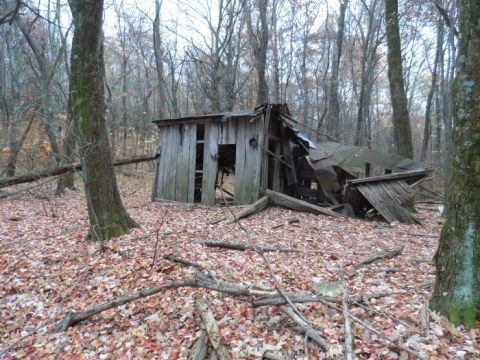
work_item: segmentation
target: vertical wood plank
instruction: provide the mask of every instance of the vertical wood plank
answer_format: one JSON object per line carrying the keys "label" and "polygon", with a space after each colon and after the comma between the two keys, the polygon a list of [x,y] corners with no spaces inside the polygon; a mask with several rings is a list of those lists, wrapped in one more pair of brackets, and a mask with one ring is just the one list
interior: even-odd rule
{"label": "vertical wood plank", "polygon": [[[260,144],[266,149],[269,149],[269,143],[268,130],[270,125],[271,117],[271,108],[267,107],[265,114],[259,122],[258,131]],[[259,151],[260,158],[259,162],[260,168],[260,172],[261,180],[259,189],[259,193],[264,193],[268,186],[269,163],[268,159],[269,155],[266,151]]]}
{"label": "vertical wood plank", "polygon": [[176,167],[175,186],[175,200],[182,202],[188,202],[188,194],[189,164],[190,157],[189,154],[189,136],[190,124],[185,124],[179,128],[179,139],[177,142],[177,146],[178,146],[176,155],[177,163]]}
{"label": "vertical wood plank", "polygon": [[245,123],[244,119],[240,119],[236,121],[237,126],[236,153],[235,176],[235,189],[234,204],[238,205],[245,204],[246,191],[244,182],[244,178],[246,171],[245,167],[246,163],[246,152],[245,129]]}
{"label": "vertical wood plank", "polygon": [[179,130],[181,125],[171,126],[168,142],[168,160],[167,158],[168,166],[168,170],[166,174],[165,182],[166,194],[166,199],[171,200],[175,200],[176,190],[175,181],[176,177],[177,159],[177,153],[179,145]]}
{"label": "vertical wood plank", "polygon": [[171,153],[171,148],[169,138],[170,140],[170,134],[172,131],[172,127],[166,127],[162,129],[162,152],[160,161],[159,172],[159,183],[157,196],[162,199],[169,199],[168,190],[168,180],[169,164]]}
{"label": "vertical wood plank", "polygon": [[189,164],[188,183],[187,202],[194,203],[194,194],[195,176],[196,154],[197,129],[197,124],[192,124],[190,129],[188,146],[189,154]]}
{"label": "vertical wood plank", "polygon": [[219,126],[211,121],[208,121],[205,126],[205,140],[203,164],[202,191],[202,197],[201,202],[205,204],[215,204],[215,183],[218,164],[218,146]]}

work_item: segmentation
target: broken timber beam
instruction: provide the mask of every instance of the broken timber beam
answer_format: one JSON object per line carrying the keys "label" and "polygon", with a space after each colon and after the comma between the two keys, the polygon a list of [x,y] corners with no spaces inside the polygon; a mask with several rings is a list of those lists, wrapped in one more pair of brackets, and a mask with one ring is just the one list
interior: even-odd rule
{"label": "broken timber beam", "polygon": [[251,215],[262,211],[267,207],[269,202],[269,198],[266,196],[264,196],[251,205],[246,208],[237,214],[233,215],[231,214],[228,216],[224,216],[226,217],[219,218],[211,222],[212,225],[217,224],[223,221],[228,220],[231,222],[235,221],[235,219],[238,220],[245,218]]}
{"label": "broken timber beam", "polygon": [[[23,183],[32,182],[44,178],[52,176],[62,175],[74,171],[78,171],[82,170],[82,163],[74,163],[46,169],[17,176],[0,179],[0,188],[7,187]],[[119,159],[114,161],[113,164],[114,166],[118,166],[154,160],[156,157],[149,155],[142,155],[134,157]]]}
{"label": "broken timber beam", "polygon": [[336,217],[345,217],[344,215],[337,213],[325,208],[320,207],[302,200],[297,199],[278,192],[267,189],[265,194],[270,200],[270,201],[279,206],[288,208],[297,211],[302,212],[306,212],[311,213],[317,215],[326,215]]}

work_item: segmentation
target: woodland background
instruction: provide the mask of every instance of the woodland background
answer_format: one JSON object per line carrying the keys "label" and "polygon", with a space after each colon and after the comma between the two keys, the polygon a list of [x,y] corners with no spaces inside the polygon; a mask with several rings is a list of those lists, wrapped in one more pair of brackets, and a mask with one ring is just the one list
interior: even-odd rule
{"label": "woodland background", "polygon": [[[150,122],[155,119],[250,109],[255,106],[258,94],[257,57],[265,56],[266,101],[274,103],[287,103],[294,118],[306,126],[305,130],[315,139],[319,131],[342,142],[389,151],[395,150],[387,73],[384,2],[379,0],[334,2],[285,0],[263,1],[224,0],[216,2],[170,2],[157,0],[153,2],[118,1],[105,3],[105,43],[107,120],[111,143],[117,157],[147,153],[155,148],[157,130]],[[67,2],[59,1],[27,2],[28,7],[22,7],[17,21],[0,26],[0,36],[5,42],[0,49],[0,118],[2,129],[0,140],[2,174],[12,175],[15,167],[21,172],[43,167],[54,158],[51,151],[62,153],[69,127],[67,120],[69,61],[69,46],[73,32]],[[455,54],[454,28],[446,27],[444,19],[455,19],[453,0],[437,6],[431,1],[400,1],[399,12],[404,75],[415,156],[443,171],[444,157],[449,153],[449,134],[452,116],[450,91],[452,85]],[[336,113],[326,113],[333,92],[337,93],[338,107]]]}
{"label": "woodland background", "polygon": [[[239,223],[225,221],[214,224],[216,218],[228,216],[230,209],[188,204],[151,203],[152,168],[150,163],[123,168],[117,174],[125,207],[140,226],[112,241],[91,244],[83,240],[89,224],[85,199],[80,191],[67,190],[60,196],[53,196],[55,189],[52,180],[2,189],[1,225],[1,303],[0,355],[6,358],[187,358],[207,323],[196,306],[204,299],[209,305],[226,357],[288,359],[311,358],[348,358],[347,343],[355,357],[372,359],[445,358],[479,358],[479,331],[457,328],[428,309],[434,275],[432,260],[444,220],[439,213],[437,199],[417,204],[422,225],[391,224],[353,219],[333,219],[271,208]],[[390,151],[395,149],[387,74],[384,10],[384,1],[268,1],[166,2],[157,0],[153,3],[118,1],[106,3],[105,48],[107,127],[115,158],[152,152],[156,145],[156,130],[150,122],[155,119],[248,109],[263,101],[287,103],[293,116],[313,138],[328,139]],[[0,1],[0,37],[5,43],[0,48],[1,177],[42,169],[65,160],[62,155],[74,151],[69,158],[75,160],[75,136],[69,123],[69,80],[72,27],[67,3],[62,1],[17,2],[8,0]],[[399,4],[404,75],[415,157],[437,168],[436,184],[429,189],[439,189],[448,170],[452,116],[452,88],[456,55],[455,2],[404,1]],[[311,292],[318,283],[342,281],[343,297],[297,304],[311,329],[309,337],[284,307],[266,305],[255,307],[259,294],[275,296],[279,278],[285,291],[296,294]],[[53,329],[68,312],[80,313],[86,309],[159,284],[166,286],[159,294],[108,310],[56,334]],[[242,252],[207,247],[201,242],[210,240],[278,248],[268,256],[252,248]],[[246,296],[215,288],[220,282],[249,290]],[[177,285],[189,279],[206,281],[201,289]],[[365,262],[370,256],[394,249],[396,253]],[[222,358],[220,350],[209,350],[209,356]],[[348,330],[348,318],[356,323]],[[279,246],[297,251],[278,251]]]}

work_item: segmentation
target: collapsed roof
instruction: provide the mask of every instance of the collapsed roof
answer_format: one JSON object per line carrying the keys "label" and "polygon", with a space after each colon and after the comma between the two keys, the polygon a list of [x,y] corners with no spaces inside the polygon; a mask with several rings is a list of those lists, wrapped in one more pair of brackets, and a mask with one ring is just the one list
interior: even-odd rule
{"label": "collapsed roof", "polygon": [[419,163],[395,154],[333,142],[318,143],[311,140],[307,134],[297,129],[301,125],[291,117],[286,104],[265,104],[253,110],[154,121],[160,130],[159,155],[153,198],[179,201],[198,202],[209,204],[215,203],[215,189],[222,188],[223,172],[235,172],[234,204],[254,203],[267,190],[281,193],[295,199],[317,205],[347,216],[373,217],[378,214],[389,222],[397,221],[415,223],[419,221],[403,206],[413,198],[415,185],[426,179],[432,170]]}

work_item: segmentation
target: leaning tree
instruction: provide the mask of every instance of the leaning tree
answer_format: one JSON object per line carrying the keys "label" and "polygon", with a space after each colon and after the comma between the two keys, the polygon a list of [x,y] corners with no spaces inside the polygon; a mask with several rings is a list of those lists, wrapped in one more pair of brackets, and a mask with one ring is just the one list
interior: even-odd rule
{"label": "leaning tree", "polygon": [[454,87],[454,100],[455,104],[451,175],[450,185],[447,190],[447,208],[446,221],[441,233],[439,246],[435,256],[436,274],[436,281],[430,307],[445,315],[455,324],[463,324],[471,328],[476,326],[476,320],[480,318],[480,120],[480,65],[478,61],[480,54],[480,0],[460,0],[458,4],[460,29],[459,50],[457,61],[457,76]]}
{"label": "leaning tree", "polygon": [[103,18],[103,0],[69,0],[75,29],[72,46],[71,59],[70,90],[71,114],[80,138],[80,153],[84,177],[86,198],[90,222],[90,229],[87,238],[101,241],[124,234],[131,228],[138,225],[127,214],[123,205],[117,185],[112,162],[112,156],[105,123],[105,112],[104,79],[105,75],[102,26]]}

